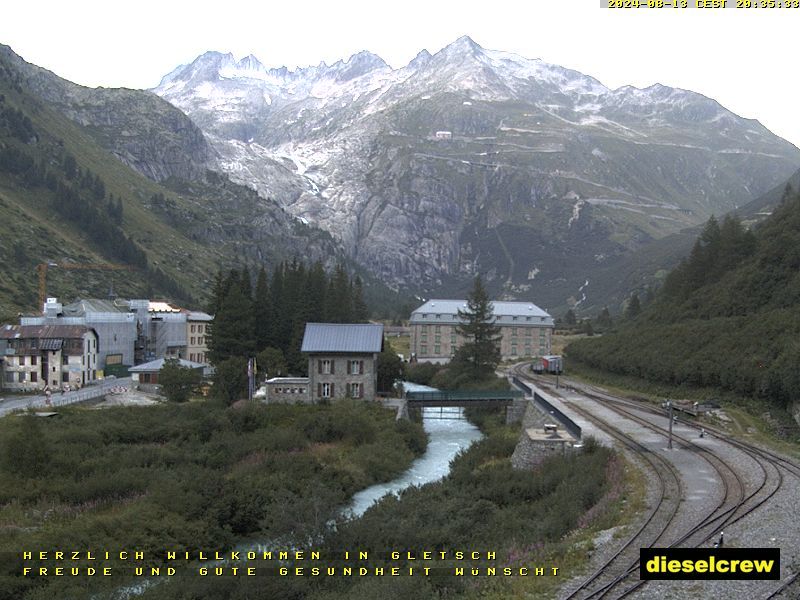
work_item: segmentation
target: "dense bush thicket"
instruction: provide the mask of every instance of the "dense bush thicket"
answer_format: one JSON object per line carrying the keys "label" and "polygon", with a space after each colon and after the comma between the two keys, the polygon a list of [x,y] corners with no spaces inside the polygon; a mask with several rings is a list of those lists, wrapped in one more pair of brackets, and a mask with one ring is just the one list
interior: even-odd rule
{"label": "dense bush thicket", "polygon": [[766,221],[753,232],[745,231],[735,219],[728,218],[720,225],[713,219],[709,221],[688,258],[669,275],[655,302],[635,320],[600,338],[580,340],[569,345],[568,355],[593,367],[673,385],[718,386],[745,396],[765,398],[783,405],[800,396],[800,346],[798,335],[800,331],[800,197],[787,190],[784,201]]}
{"label": "dense bush thicket", "polygon": [[[246,537],[269,539],[288,534],[301,539],[318,534],[354,492],[377,481],[393,479],[426,447],[425,434],[417,424],[395,422],[393,413],[375,405],[345,401],[328,406],[255,405],[228,409],[204,402],[96,411],[65,411],[58,420],[27,417],[0,420],[0,554],[19,557],[24,549],[127,549],[144,551],[149,561],[163,559],[165,550],[221,550]],[[15,598],[56,597],[86,597],[87,577],[26,579],[5,575],[21,573],[21,564],[4,564],[0,579],[0,598]]]}
{"label": "dense bush thicket", "polygon": [[[497,552],[497,560],[481,563],[497,567],[541,564],[545,554],[571,530],[585,526],[593,514],[597,517],[608,504],[601,501],[619,477],[607,475],[619,471],[618,460],[606,449],[590,443],[583,454],[549,458],[533,472],[514,471],[509,461],[518,437],[493,426],[493,433],[463,452],[453,461],[451,473],[441,481],[404,490],[399,497],[386,496],[358,519],[342,524],[318,546],[324,560],[312,566],[341,566],[343,562],[324,558],[341,557],[344,550],[368,551],[369,559],[362,564],[370,568],[382,566],[413,567],[429,566],[444,567],[465,566],[465,562],[443,561],[436,564],[391,559],[390,551],[411,552],[419,556],[422,551],[491,550]],[[159,586],[143,596],[143,600],[212,597],[222,600],[255,599],[325,600],[391,598],[414,598],[419,600],[461,597],[484,598],[481,590],[487,578],[429,577],[404,575],[396,577],[371,575],[362,577],[325,576],[321,577],[220,577],[215,579],[183,578],[179,585]],[[495,597],[511,597],[508,588]],[[350,560],[347,564],[358,566],[358,561]]]}

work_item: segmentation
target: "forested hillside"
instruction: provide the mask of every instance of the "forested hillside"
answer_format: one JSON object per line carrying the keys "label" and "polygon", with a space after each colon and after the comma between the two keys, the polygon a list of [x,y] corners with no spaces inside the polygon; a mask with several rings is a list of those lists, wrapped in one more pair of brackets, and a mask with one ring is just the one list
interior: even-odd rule
{"label": "forested hillside", "polygon": [[[164,297],[191,307],[200,307],[209,299],[215,271],[250,265],[253,272],[263,265],[272,273],[281,262],[299,258],[322,262],[328,272],[345,259],[339,245],[330,235],[287,214],[273,198],[265,198],[217,173],[196,166],[162,173],[163,177],[156,180],[144,176],[150,171],[133,169],[118,157],[123,151],[108,140],[151,137],[154,102],[177,131],[165,130],[160,134],[180,136],[190,122],[165,102],[146,92],[126,93],[131,109],[119,131],[73,120],[75,111],[95,109],[115,94],[79,87],[22,61],[7,48],[0,46],[0,322],[14,320],[17,313],[37,310],[37,264],[54,262],[85,265],[109,263],[133,266],[131,271],[49,269],[47,277],[47,293],[67,299],[82,296],[105,296],[111,287],[122,297]],[[364,294],[370,306],[399,313],[400,296],[364,273]],[[58,90],[65,90],[58,102]],[[349,271],[353,263],[345,261]]]}
{"label": "forested hillside", "polygon": [[635,320],[600,338],[582,340],[569,345],[568,355],[597,368],[667,384],[721,387],[744,396],[762,398],[787,407],[800,395],[800,273],[800,196],[788,185],[782,201],[769,218],[752,230],[746,230],[735,218],[727,217],[721,224],[711,218],[696,242],[689,257],[669,274],[655,301]]}

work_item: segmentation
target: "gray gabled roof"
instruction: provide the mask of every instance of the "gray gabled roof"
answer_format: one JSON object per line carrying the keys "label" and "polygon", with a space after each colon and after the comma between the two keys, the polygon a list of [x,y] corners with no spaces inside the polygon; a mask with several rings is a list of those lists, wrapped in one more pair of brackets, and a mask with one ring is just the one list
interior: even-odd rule
{"label": "gray gabled roof", "polygon": [[301,349],[302,352],[317,353],[323,352],[344,353],[376,353],[381,351],[383,338],[383,324],[347,324],[307,323]]}
{"label": "gray gabled roof", "polygon": [[[129,368],[129,372],[156,372],[161,370],[166,360],[164,357],[156,360]],[[206,367],[206,365],[183,359],[177,359],[179,366],[186,368],[197,369],[201,369]]]}
{"label": "gray gabled roof", "polygon": [[[536,305],[530,302],[500,301],[492,301],[493,313],[496,324],[514,324],[523,325],[527,324],[553,326],[552,316]],[[468,301],[460,299],[456,300],[450,299],[432,299],[413,311],[410,320],[412,324],[423,323],[442,323],[451,324],[460,322],[458,315],[459,310],[466,311]]]}

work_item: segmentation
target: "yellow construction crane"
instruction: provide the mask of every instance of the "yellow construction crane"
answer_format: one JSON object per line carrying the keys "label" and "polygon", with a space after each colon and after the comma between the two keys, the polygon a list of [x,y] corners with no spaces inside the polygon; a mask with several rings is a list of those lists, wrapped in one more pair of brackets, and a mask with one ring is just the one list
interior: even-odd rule
{"label": "yellow construction crane", "polygon": [[38,264],[36,268],[39,275],[39,310],[42,310],[46,299],[46,275],[49,267],[54,267],[72,270],[136,270],[136,267],[129,265],[121,265],[97,263],[92,264],[47,262]]}

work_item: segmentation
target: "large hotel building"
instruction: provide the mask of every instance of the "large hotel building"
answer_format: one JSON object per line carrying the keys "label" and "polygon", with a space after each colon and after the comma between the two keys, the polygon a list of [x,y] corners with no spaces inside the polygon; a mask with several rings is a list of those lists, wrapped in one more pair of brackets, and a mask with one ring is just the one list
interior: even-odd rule
{"label": "large hotel building", "polygon": [[[501,330],[500,350],[503,360],[526,357],[538,357],[550,354],[552,332],[554,328],[554,320],[548,313],[530,302],[517,302],[493,301],[494,322]],[[448,300],[434,299],[427,302],[412,313],[410,321],[411,335],[411,353],[419,362],[434,362],[441,363],[449,361],[458,346],[463,342],[463,338],[455,332],[459,322],[458,311],[467,309],[467,300]]]}

